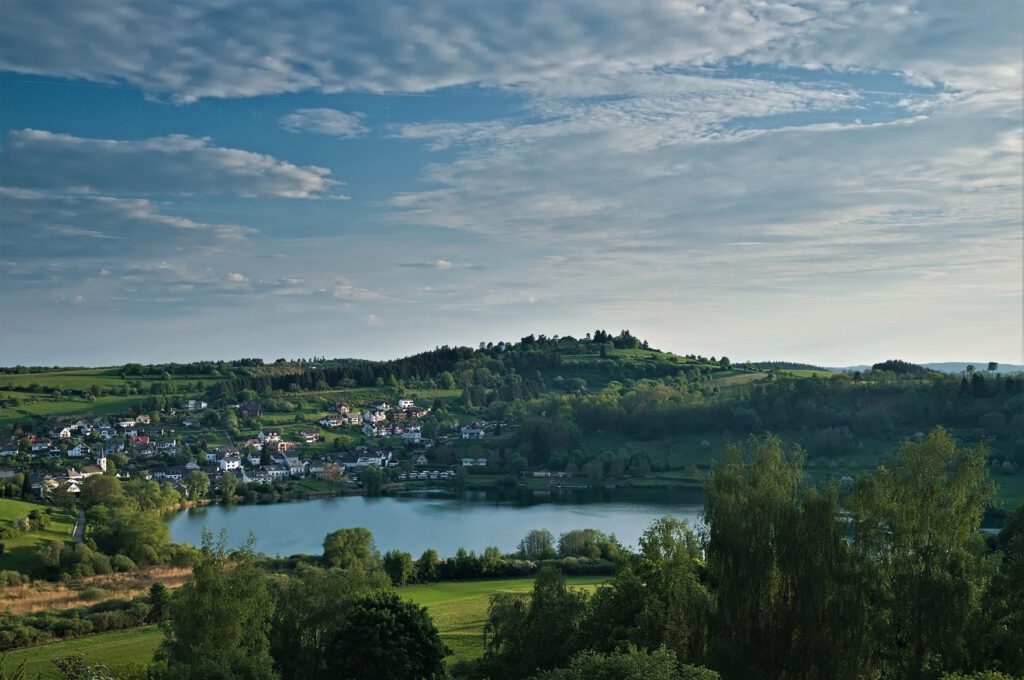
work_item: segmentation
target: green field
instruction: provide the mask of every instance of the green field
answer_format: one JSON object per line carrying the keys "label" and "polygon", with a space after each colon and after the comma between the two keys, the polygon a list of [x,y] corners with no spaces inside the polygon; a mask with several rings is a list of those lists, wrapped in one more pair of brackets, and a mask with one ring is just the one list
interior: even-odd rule
{"label": "green field", "polygon": [[[443,642],[454,652],[449,661],[480,657],[483,652],[483,639],[482,632],[490,596],[497,592],[528,592],[532,587],[534,579],[524,578],[441,583],[409,586],[397,590],[402,596],[427,608],[440,632]],[[147,664],[162,638],[162,633],[155,625],[141,628],[105,633],[8,652],[4,660],[4,668],[11,671],[24,662],[26,672],[31,676],[37,673],[52,677],[51,660],[74,653],[82,652],[89,662],[105,664],[112,667],[125,664]],[[590,589],[605,581],[606,577],[567,577],[568,585]]]}
{"label": "green field", "polygon": [[54,643],[7,652],[3,659],[3,670],[10,672],[16,670],[23,662],[25,671],[28,676],[56,677],[51,661],[71,654],[82,653],[89,663],[102,663],[110,667],[131,664],[149,664],[154,652],[162,639],[162,632],[155,626],[146,626],[140,628],[97,634]]}
{"label": "green field", "polygon": [[[0,558],[0,570],[24,570],[32,561],[32,553],[39,545],[52,540],[70,541],[76,520],[76,515],[65,510],[55,509],[50,516],[50,524],[46,529],[27,532],[16,537],[3,540],[5,551]],[[26,516],[33,510],[43,510],[45,506],[16,500],[0,499],[0,526],[10,526],[14,519]]]}

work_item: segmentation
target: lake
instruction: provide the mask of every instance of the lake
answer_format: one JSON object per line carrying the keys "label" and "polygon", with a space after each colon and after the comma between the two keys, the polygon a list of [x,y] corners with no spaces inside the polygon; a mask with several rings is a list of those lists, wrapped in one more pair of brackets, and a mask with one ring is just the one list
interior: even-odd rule
{"label": "lake", "polygon": [[172,541],[199,545],[204,528],[216,533],[226,530],[230,546],[243,544],[251,532],[256,538],[255,550],[271,555],[320,554],[325,535],[340,528],[365,527],[371,531],[381,552],[396,549],[407,551],[417,557],[426,549],[435,548],[442,557],[452,555],[461,547],[479,552],[489,546],[497,546],[504,552],[513,552],[521,539],[532,529],[548,529],[556,537],[567,530],[593,528],[615,535],[625,546],[636,547],[637,539],[653,520],[668,514],[697,525],[704,497],[698,489],[691,492],[607,491],[598,496],[586,496],[542,502],[521,498],[509,501],[489,498],[484,494],[467,493],[457,497],[444,493],[372,498],[356,496],[264,505],[208,506],[175,514],[167,520]]}

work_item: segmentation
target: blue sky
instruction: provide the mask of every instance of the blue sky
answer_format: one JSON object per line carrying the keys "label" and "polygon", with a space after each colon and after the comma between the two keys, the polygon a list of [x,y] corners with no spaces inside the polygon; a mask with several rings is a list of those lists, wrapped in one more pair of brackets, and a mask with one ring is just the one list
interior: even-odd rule
{"label": "blue sky", "polygon": [[627,328],[662,348],[742,360],[773,358],[843,366],[898,357],[915,361],[982,360],[1022,363],[1022,78],[1022,5],[1017,1],[832,2],[445,2],[285,3],[7,0],[0,13],[0,363],[83,365],[210,358],[328,356],[391,357],[449,344]]}

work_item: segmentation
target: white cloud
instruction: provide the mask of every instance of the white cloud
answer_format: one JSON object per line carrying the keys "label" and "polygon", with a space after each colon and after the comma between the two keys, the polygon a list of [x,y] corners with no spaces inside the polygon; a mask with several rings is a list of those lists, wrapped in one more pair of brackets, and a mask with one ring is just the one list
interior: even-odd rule
{"label": "white cloud", "polygon": [[47,189],[123,195],[178,194],[221,194],[247,196],[271,196],[291,198],[339,198],[336,192],[341,183],[331,178],[329,169],[313,166],[297,166],[270,156],[243,150],[213,146],[210,139],[173,135],[135,141],[86,138],[40,130],[24,129],[9,132],[6,147],[0,159],[5,185],[26,189]]}
{"label": "white cloud", "polygon": [[339,279],[333,285],[331,289],[331,294],[334,298],[349,302],[375,302],[387,300],[387,296],[382,293],[363,288],[346,279]]}
{"label": "white cloud", "polygon": [[230,282],[237,283],[242,283],[247,281],[247,278],[241,273],[232,272],[227,274],[227,278]]}
{"label": "white cloud", "polygon": [[294,132],[307,132],[344,138],[352,138],[364,135],[369,130],[362,124],[363,114],[359,113],[350,114],[338,110],[326,108],[308,108],[297,110],[282,117],[279,122],[287,130]]}
{"label": "white cloud", "polygon": [[876,4],[841,0],[811,5],[753,0],[723,0],[712,3],[664,1],[645,4],[642,11],[631,4],[610,0],[562,4],[533,0],[511,4],[456,1],[428,5],[411,0],[382,3],[328,3],[307,5],[300,13],[286,2],[250,4],[239,1],[155,3],[138,0],[85,0],[73,3],[42,3],[31,0],[8,0],[1,30],[0,68],[16,72],[130,84],[152,94],[169,94],[184,103],[205,97],[245,97],[301,91],[421,92],[467,84],[514,86],[557,83],[572,90],[576,78],[648,72],[663,68],[702,67],[727,62],[824,68],[897,70],[914,82],[947,84],[959,89],[986,89],[1019,82],[1021,4],[1012,0],[988,2],[980,6],[959,0]]}

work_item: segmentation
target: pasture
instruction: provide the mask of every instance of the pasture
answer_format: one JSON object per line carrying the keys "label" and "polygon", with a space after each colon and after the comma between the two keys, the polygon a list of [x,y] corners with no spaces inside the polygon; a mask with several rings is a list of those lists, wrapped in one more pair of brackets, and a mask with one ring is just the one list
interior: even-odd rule
{"label": "pasture", "polygon": [[[65,510],[54,508],[48,526],[44,529],[30,531],[12,538],[4,539],[5,552],[0,556],[0,569],[22,571],[30,565],[33,559],[33,551],[45,542],[56,540],[70,542],[77,515]],[[0,499],[0,526],[10,526],[15,519],[26,516],[33,510],[45,510],[46,506],[10,499]]]}

